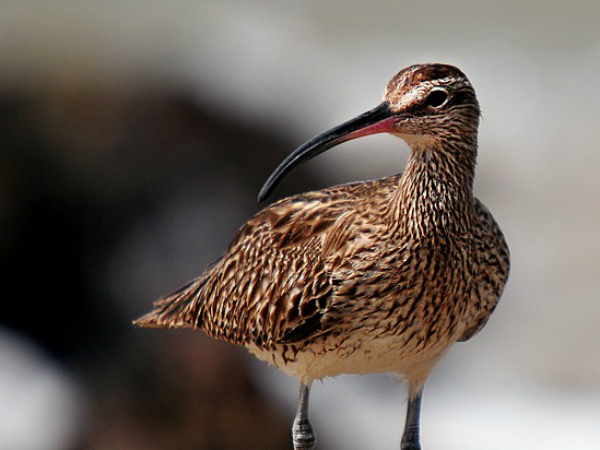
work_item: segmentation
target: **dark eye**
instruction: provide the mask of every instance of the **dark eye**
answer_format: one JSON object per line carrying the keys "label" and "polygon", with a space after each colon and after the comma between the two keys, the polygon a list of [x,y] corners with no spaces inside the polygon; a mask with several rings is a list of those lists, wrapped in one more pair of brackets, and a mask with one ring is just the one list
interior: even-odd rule
{"label": "dark eye", "polygon": [[435,90],[430,93],[427,98],[425,104],[429,106],[436,108],[441,106],[445,103],[448,98],[448,94],[442,90]]}

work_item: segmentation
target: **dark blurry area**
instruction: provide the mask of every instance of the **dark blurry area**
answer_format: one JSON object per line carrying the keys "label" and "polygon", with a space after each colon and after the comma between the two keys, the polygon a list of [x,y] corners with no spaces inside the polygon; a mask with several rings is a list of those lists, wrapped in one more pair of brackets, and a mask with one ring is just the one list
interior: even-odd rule
{"label": "dark blurry area", "polygon": [[[204,266],[219,256],[237,228],[260,206],[255,199],[262,182],[292,146],[234,119],[211,114],[210,108],[186,93],[63,91],[29,96],[5,95],[0,99],[0,176],[1,266],[4,283],[2,325],[23,338],[32,341],[75,378],[84,393],[86,419],[73,449],[291,449],[289,431],[293,414],[263,395],[249,376],[244,350],[211,340],[200,333],[135,330],[130,321],[150,309],[156,297],[200,274]],[[164,259],[157,263],[161,274],[152,286],[129,286],[128,274],[135,273],[134,259],[120,257],[124,243],[143,239],[142,248],[156,248],[159,260],[162,248],[170,248],[160,233],[154,237],[155,223],[182,220],[198,220],[197,228],[220,229],[214,236],[201,235],[188,243],[185,232],[175,238],[182,250],[179,258],[177,248],[162,252]],[[302,189],[301,182],[310,183],[307,172],[289,180],[278,195]],[[168,202],[177,198],[178,207],[192,212],[172,218]]]}

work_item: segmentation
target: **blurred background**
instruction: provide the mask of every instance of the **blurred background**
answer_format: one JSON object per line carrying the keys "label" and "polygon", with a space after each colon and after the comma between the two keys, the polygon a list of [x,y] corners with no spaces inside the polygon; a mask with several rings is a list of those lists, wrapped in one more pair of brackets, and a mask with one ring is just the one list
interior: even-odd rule
{"label": "blurred background", "polygon": [[[379,104],[385,83],[400,69],[414,63],[440,61],[464,69],[477,90],[483,110],[476,192],[500,222],[512,250],[512,273],[502,301],[486,329],[469,343],[456,345],[428,382],[423,407],[423,444],[427,450],[600,449],[600,202],[600,89],[600,4],[597,0],[529,2],[346,0],[173,1],[169,2],[22,0],[0,2],[0,257],[3,302],[0,320],[0,450],[174,449],[179,450],[288,449],[297,393],[296,383],[249,356],[245,351],[190,332],[134,330],[130,321],[150,309],[153,301],[194,277],[220,255],[239,226],[261,207],[255,200],[261,184],[284,156],[310,137]],[[314,386],[310,409],[321,449],[398,449],[404,414],[405,386],[388,375],[331,379]],[[384,176],[401,171],[409,150],[403,142],[388,136],[375,136],[343,145],[292,173],[278,189],[274,198],[341,182]]]}

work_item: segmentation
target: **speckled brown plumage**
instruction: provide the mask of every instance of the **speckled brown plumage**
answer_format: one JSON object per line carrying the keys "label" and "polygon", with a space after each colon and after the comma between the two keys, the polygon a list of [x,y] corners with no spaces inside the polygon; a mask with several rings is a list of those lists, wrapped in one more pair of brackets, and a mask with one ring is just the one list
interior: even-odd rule
{"label": "speckled brown plumage", "polygon": [[[386,88],[384,104],[376,109],[377,120],[366,127],[346,130],[343,139],[331,139],[324,149],[346,140],[385,130],[402,138],[412,147],[405,173],[372,181],[352,183],[286,198],[264,209],[240,229],[222,258],[199,278],[156,303],[153,311],[135,323],[144,327],[199,329],[218,339],[248,347],[258,357],[301,379],[308,386],[312,380],[344,373],[399,372],[409,381],[411,392],[419,391],[434,365],[454,342],[467,340],[484,326],[500,298],[509,270],[509,252],[501,231],[486,207],[472,195],[480,111],[473,88],[462,72],[452,66],[434,64],[411,66],[394,77]],[[413,448],[403,440],[404,448]],[[310,141],[306,148],[317,146]]]}

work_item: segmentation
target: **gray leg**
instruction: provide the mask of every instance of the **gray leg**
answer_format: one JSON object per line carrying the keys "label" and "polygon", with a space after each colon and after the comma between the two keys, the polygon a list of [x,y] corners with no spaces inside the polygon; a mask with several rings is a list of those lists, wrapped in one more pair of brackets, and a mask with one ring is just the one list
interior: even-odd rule
{"label": "gray leg", "polygon": [[415,392],[411,392],[407,407],[406,421],[403,435],[401,441],[401,450],[421,450],[420,439],[420,415],[422,395],[422,388]]}
{"label": "gray leg", "polygon": [[310,385],[302,383],[300,387],[299,397],[299,401],[293,426],[292,431],[294,450],[311,450],[315,448],[316,442],[316,435],[308,418],[308,409],[309,401]]}

